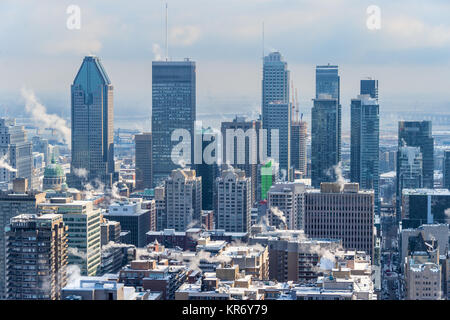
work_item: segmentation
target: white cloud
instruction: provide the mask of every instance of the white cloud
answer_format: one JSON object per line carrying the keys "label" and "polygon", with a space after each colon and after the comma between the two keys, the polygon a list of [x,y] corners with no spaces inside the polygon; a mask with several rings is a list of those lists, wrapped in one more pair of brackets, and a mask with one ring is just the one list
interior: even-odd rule
{"label": "white cloud", "polygon": [[442,24],[438,25],[430,25],[417,18],[405,16],[398,16],[387,20],[384,24],[387,31],[388,35],[396,40],[392,45],[399,45],[403,48],[424,47],[441,47],[450,45],[450,27]]}
{"label": "white cloud", "polygon": [[170,28],[170,45],[181,46],[189,46],[193,44],[199,40],[201,33],[200,28],[196,26],[187,25],[185,26],[177,26]]}

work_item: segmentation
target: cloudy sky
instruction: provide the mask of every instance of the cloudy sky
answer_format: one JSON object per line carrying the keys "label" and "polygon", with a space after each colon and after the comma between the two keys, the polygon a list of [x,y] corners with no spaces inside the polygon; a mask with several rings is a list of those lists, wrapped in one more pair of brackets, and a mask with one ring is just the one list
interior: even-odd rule
{"label": "cloudy sky", "polygon": [[[288,61],[295,87],[299,90],[302,109],[310,109],[314,90],[314,68],[316,64],[336,63],[340,66],[342,105],[347,109],[351,98],[358,94],[360,78],[371,76],[380,80],[381,110],[441,111],[450,110],[450,0],[178,0],[169,0],[169,54],[172,59],[191,58],[197,62],[197,77],[198,114],[259,111],[261,88],[262,22],[265,24],[265,52],[278,49]],[[23,87],[33,91],[40,101],[52,112],[68,117],[70,109],[69,101],[70,85],[85,54],[99,54],[115,88],[115,112],[118,116],[129,114],[131,109],[138,115],[150,116],[151,106],[151,61],[164,53],[160,48],[164,48],[164,0],[70,0],[38,1],[0,0],[0,115],[15,113],[19,115],[26,114],[20,92]],[[71,3],[81,8],[81,30],[69,30],[66,26],[68,15],[65,10]],[[369,30],[366,25],[368,16],[366,12],[368,5],[377,5],[381,10],[381,30]]]}

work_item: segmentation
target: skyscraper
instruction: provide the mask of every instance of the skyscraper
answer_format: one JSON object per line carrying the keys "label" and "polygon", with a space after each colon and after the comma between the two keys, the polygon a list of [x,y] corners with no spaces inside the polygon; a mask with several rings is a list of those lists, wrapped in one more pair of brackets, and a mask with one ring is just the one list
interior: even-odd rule
{"label": "skyscraper", "polygon": [[338,130],[337,128],[338,136],[338,161],[342,160],[341,159],[341,145],[342,123],[342,110],[340,102],[340,79],[338,67],[337,65],[329,65],[320,65],[316,66],[316,99],[318,99],[321,94],[327,94],[332,96],[330,97],[337,100],[337,106],[338,110],[337,114],[338,122]]}
{"label": "skyscraper", "polygon": [[450,191],[450,150],[448,150],[444,152],[443,172],[443,187],[449,189]]}
{"label": "skyscraper", "polygon": [[334,167],[337,166],[340,160],[339,127],[339,111],[338,100],[326,94],[321,94],[318,98],[314,99],[314,104],[312,110],[311,135],[311,183],[313,187],[318,188],[321,182],[332,182],[336,180]]}
{"label": "skyscraper", "polygon": [[423,187],[423,161],[422,154],[419,147],[413,147],[403,146],[399,148],[397,155],[397,168],[396,173],[397,177],[396,196],[396,200],[397,218],[400,219],[401,217],[402,193],[403,189],[415,189]]}
{"label": "skyscraper", "polygon": [[113,86],[99,58],[95,56],[86,56],[77,74],[71,87],[71,106],[72,154],[71,173],[69,182],[72,186],[82,189],[86,182],[96,185],[100,182],[107,186],[111,186],[114,178],[113,108]]}
{"label": "skyscraper", "polygon": [[17,188],[18,180],[13,181],[14,190],[4,192],[0,193],[0,268],[0,300],[6,297],[5,289],[6,285],[5,260],[6,256],[6,242],[5,229],[10,223],[10,219],[22,213],[37,213],[37,205],[45,200],[45,193],[39,193],[35,191],[30,191],[26,192],[26,187]]}
{"label": "skyscraper", "polygon": [[[272,52],[264,58],[262,88],[262,128],[267,130],[267,140],[263,143],[263,147],[269,157],[274,158],[272,150],[272,129],[279,130],[279,136],[274,138],[274,142],[278,144],[280,169],[286,170],[286,178],[288,178],[290,173],[290,130],[291,108],[289,97],[290,74],[287,63],[279,52]],[[261,162],[266,159],[260,159]]]}
{"label": "skyscraper", "polygon": [[216,229],[223,229],[229,232],[248,232],[250,228],[251,214],[251,197],[250,193],[251,187],[250,178],[246,177],[244,171],[238,169],[222,170],[222,176],[216,179],[216,187],[217,193],[215,203],[215,217]]}
{"label": "skyscraper", "polygon": [[32,178],[32,169],[33,165],[32,148],[32,143],[27,140],[27,134],[23,126],[16,125],[15,119],[10,119],[0,118],[0,157],[11,167],[3,166],[0,169],[0,181],[11,182],[15,177],[26,178],[31,185]]}
{"label": "skyscraper", "polygon": [[235,168],[238,168],[245,171],[245,176],[251,178],[251,201],[254,202],[256,198],[257,171],[259,151],[259,142],[261,125],[261,121],[257,120],[247,120],[243,117],[236,117],[230,122],[221,122],[221,130],[223,141],[223,153],[224,157],[223,162],[231,165]]}
{"label": "skyscraper", "polygon": [[[267,130],[267,150],[270,150],[269,157],[277,161],[277,154],[278,156],[280,174],[280,179],[286,181],[290,181],[291,171],[291,103],[271,102],[264,107],[265,118],[263,120],[263,128]],[[278,138],[274,133],[272,130],[278,130]]]}
{"label": "skyscraper", "polygon": [[370,97],[376,100],[378,100],[378,80],[375,80],[370,78],[368,79],[362,79],[360,82],[360,94],[363,95],[370,95]]}
{"label": "skyscraper", "polygon": [[[174,130],[179,129],[183,129],[188,131],[193,142],[194,134],[194,125],[196,118],[196,66],[195,62],[185,58],[185,61],[154,61],[152,64],[152,134],[153,144],[152,148],[153,166],[153,182],[154,186],[159,184],[170,175],[172,171],[181,166],[172,162],[171,154],[173,147],[180,141],[171,141],[171,136]],[[191,163],[193,162],[193,144],[189,141],[183,141],[190,147]]]}
{"label": "skyscraper", "polygon": [[[399,121],[398,128],[398,136],[397,173],[397,216],[400,217],[401,201],[401,196],[403,188],[425,188],[434,189],[434,139],[432,136],[432,121]],[[420,174],[417,170],[421,170]]]}
{"label": "skyscraper", "polygon": [[399,121],[398,136],[398,146],[401,147],[403,142],[405,146],[414,147],[419,147],[422,154],[423,164],[423,187],[432,189],[434,186],[434,139],[432,136],[432,121]]}
{"label": "skyscraper", "polygon": [[176,169],[178,170],[173,170],[171,175],[165,182],[166,215],[167,223],[166,227],[178,231],[184,231],[190,226],[201,225],[202,195],[202,181],[201,177],[197,177],[195,170],[183,169]]}
{"label": "skyscraper", "polygon": [[307,173],[307,145],[306,147],[307,139],[307,123],[304,121],[298,120],[300,121],[293,121],[291,125],[291,162],[293,170],[299,170],[302,176],[305,177]]}
{"label": "skyscraper", "polygon": [[68,226],[67,234],[68,244],[68,261],[69,265],[78,265],[82,275],[95,276],[100,269],[101,259],[101,209],[95,208],[93,201],[75,201],[70,198],[51,198],[48,202],[39,204],[39,212],[43,214],[49,213],[52,214],[62,214],[65,225]]}
{"label": "skyscraper", "polygon": [[[214,206],[214,190],[215,180],[219,173],[219,167],[217,163],[218,162],[208,163],[204,157],[202,157],[202,164],[196,164],[196,173],[198,177],[201,177],[202,183],[202,210],[213,210]],[[218,134],[213,131],[210,127],[206,128],[202,128],[201,132],[196,132],[196,134],[201,134],[202,138],[202,154],[208,151],[207,149],[209,145],[214,145],[214,141],[219,139]],[[214,149],[211,153],[211,157],[216,158],[216,150]]]}
{"label": "skyscraper", "polygon": [[149,189],[153,187],[152,178],[152,133],[144,133],[142,134],[135,135],[135,159],[136,189],[138,190]]}
{"label": "skyscraper", "polygon": [[67,265],[67,236],[66,232],[67,228],[63,221],[62,215],[52,214],[46,214],[39,216],[32,214],[21,214],[11,219],[11,224],[7,233],[7,248],[9,253],[7,260],[7,298],[11,300],[59,300],[61,296],[61,289],[66,285],[67,281],[66,269]]}
{"label": "skyscraper", "polygon": [[[267,194],[268,202],[268,209],[281,211],[286,219],[284,227],[291,230],[303,228],[303,211],[304,203],[305,185],[298,183],[278,183],[271,187]],[[274,214],[271,214],[271,224],[279,225],[279,221],[274,221]]]}
{"label": "skyscraper", "polygon": [[359,183],[360,187],[366,190],[373,189],[375,193],[375,208],[377,213],[379,208],[379,106],[375,99],[369,97],[369,95],[361,95],[356,99],[352,99],[351,104],[351,136],[350,177],[351,181]]}

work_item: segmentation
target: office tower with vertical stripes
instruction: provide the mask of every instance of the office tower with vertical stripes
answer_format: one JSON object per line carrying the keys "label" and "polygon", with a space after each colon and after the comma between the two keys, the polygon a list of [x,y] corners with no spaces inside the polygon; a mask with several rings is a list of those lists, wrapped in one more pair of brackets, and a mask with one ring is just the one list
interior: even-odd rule
{"label": "office tower with vertical stripes", "polygon": [[360,95],[355,99],[351,99],[351,131],[350,164],[350,181],[359,183],[361,189],[368,190],[373,189],[375,194],[375,211],[378,212],[380,206],[379,199],[379,130],[380,132],[379,106],[377,101],[368,95]]}
{"label": "office tower with vertical stripes", "polygon": [[318,98],[313,100],[314,104],[312,110],[311,133],[311,183],[313,187],[318,188],[322,182],[332,182],[336,181],[335,167],[339,164],[340,159],[339,144],[339,111],[338,100],[327,94],[321,94]]}
{"label": "office tower with vertical stripes", "polygon": [[320,65],[316,66],[316,100],[321,96],[319,95],[325,94],[330,95],[332,99],[337,99],[337,133],[338,145],[337,149],[338,155],[338,162],[342,161],[341,160],[341,146],[342,124],[342,109],[340,101],[340,81],[339,70],[337,65]]}
{"label": "office tower with vertical stripes", "polygon": [[71,87],[71,119],[72,145],[71,172],[69,180],[70,185],[82,190],[87,182],[93,185],[100,183],[110,187],[115,180],[114,165],[113,118],[113,86],[99,58],[95,56],[86,56],[77,74]]}
{"label": "office tower with vertical stripes", "polygon": [[[262,88],[262,128],[267,130],[267,139],[263,144],[263,148],[267,148],[267,155],[272,158],[279,157],[280,172],[286,171],[285,176],[286,180],[289,180],[291,163],[290,158],[290,136],[291,114],[291,105],[289,99],[290,74],[287,63],[279,52],[272,52],[264,58]],[[278,136],[274,135],[274,141],[278,146],[278,155],[272,148],[272,130],[278,130]]]}
{"label": "office tower with vertical stripes", "polygon": [[[194,136],[194,128],[196,117],[196,63],[187,59],[183,61],[153,61],[152,66],[152,133],[153,181],[154,186],[161,184],[167,177],[171,175],[172,170],[179,168],[180,164],[173,162],[171,157],[172,149],[180,141],[170,141],[174,130],[183,129],[188,131],[192,141]],[[183,141],[190,150],[191,163],[193,163],[193,143],[190,141]]]}

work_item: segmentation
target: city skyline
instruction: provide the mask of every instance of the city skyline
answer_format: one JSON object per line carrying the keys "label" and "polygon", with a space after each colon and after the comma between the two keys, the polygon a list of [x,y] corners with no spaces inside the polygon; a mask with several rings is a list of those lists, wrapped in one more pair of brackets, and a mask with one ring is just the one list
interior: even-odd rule
{"label": "city skyline", "polygon": [[[361,78],[372,76],[381,82],[380,110],[397,110],[424,111],[431,103],[436,113],[448,106],[445,66],[450,64],[447,53],[450,46],[447,21],[443,18],[450,10],[450,4],[435,0],[425,13],[419,1],[401,1],[395,4],[380,0],[382,22],[380,30],[368,30],[366,24],[368,3],[353,4],[349,1],[332,2],[284,1],[253,0],[240,5],[235,1],[213,8],[200,1],[195,2],[201,13],[207,13],[210,18],[196,19],[193,15],[183,16],[187,4],[180,1],[169,1],[169,42],[171,57],[176,60],[189,57],[198,62],[198,114],[218,112],[226,106],[234,112],[246,109],[250,112],[258,110],[260,103],[260,72],[262,45],[262,21],[265,25],[265,53],[278,49],[289,62],[295,87],[299,89],[299,97],[302,109],[309,109],[313,95],[314,65],[330,63],[339,65],[343,76],[342,83],[341,103],[345,111],[349,110],[350,101]],[[38,5],[14,1],[14,5],[7,2],[2,3],[9,18],[1,19],[5,32],[12,31],[23,38],[37,39],[32,42],[20,42],[5,33],[9,46],[0,52],[0,62],[8,77],[0,83],[2,98],[0,102],[0,113],[21,109],[20,89],[25,86],[34,90],[51,112],[67,116],[69,112],[69,98],[64,90],[76,70],[72,67],[80,57],[92,53],[102,57],[117,88],[116,114],[123,115],[131,104],[138,114],[151,116],[151,61],[164,52],[163,48],[155,57],[153,50],[154,44],[164,47],[164,24],[163,3],[156,1],[151,4],[140,2],[140,12],[118,5],[106,9],[102,3],[79,2],[82,18],[81,30],[67,30],[66,25],[68,3],[62,2],[49,8],[51,2],[42,2]],[[231,25],[219,15],[219,10],[237,17],[238,24]],[[36,28],[30,29],[16,24],[25,17],[29,25],[38,24]],[[346,8],[346,17],[330,14],[336,10]],[[47,11],[52,13],[44,24],[41,17]],[[241,78],[232,79],[235,72],[241,72]],[[55,39],[53,44],[46,37],[50,34]],[[343,50],[351,44],[352,51]],[[130,15],[139,17],[131,22]],[[21,19],[10,19],[20,14]],[[338,37],[345,32],[346,38]]]}

